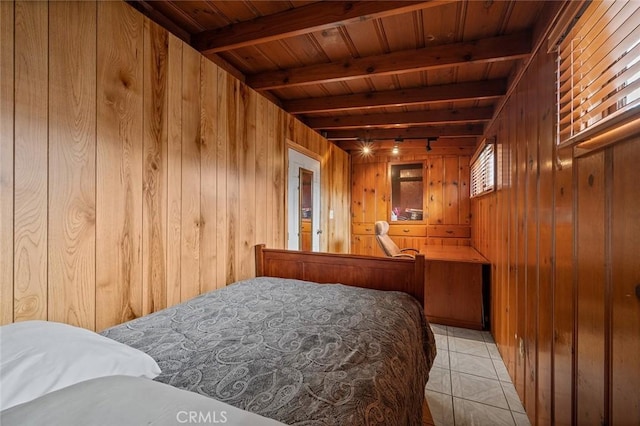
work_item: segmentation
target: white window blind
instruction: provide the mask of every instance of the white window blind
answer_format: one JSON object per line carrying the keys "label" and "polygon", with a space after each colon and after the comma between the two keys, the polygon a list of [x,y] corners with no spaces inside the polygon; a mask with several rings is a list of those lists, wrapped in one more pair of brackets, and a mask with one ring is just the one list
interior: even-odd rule
{"label": "white window blind", "polygon": [[586,132],[597,132],[599,127],[608,123],[613,124],[613,119],[635,114],[638,110],[630,111],[640,105],[640,0],[622,0],[612,1],[606,0],[587,3],[558,46],[558,66],[557,70],[558,98],[558,143],[578,142]]}
{"label": "white window blind", "polygon": [[471,165],[471,182],[470,195],[472,198],[494,190],[495,186],[495,143],[486,143],[473,157]]}

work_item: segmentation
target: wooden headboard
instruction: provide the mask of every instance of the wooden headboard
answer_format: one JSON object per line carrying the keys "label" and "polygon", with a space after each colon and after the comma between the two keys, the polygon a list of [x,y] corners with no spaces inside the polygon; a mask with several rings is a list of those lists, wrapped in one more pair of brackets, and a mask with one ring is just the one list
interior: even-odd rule
{"label": "wooden headboard", "polygon": [[413,296],[424,306],[424,284],[425,262],[424,255],[418,254],[415,259],[401,258],[390,258],[340,254],[307,252],[272,249],[268,249],[263,245],[256,245],[256,276],[265,276],[297,279],[321,283],[336,283],[379,290],[405,292]]}

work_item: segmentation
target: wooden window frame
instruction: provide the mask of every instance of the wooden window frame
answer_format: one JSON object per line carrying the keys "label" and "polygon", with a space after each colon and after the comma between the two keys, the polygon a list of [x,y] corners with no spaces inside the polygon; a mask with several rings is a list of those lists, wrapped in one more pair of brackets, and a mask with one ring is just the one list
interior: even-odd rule
{"label": "wooden window frame", "polygon": [[471,159],[470,164],[470,199],[476,198],[496,191],[496,184],[497,154],[495,137],[491,139],[484,139],[481,143]]}
{"label": "wooden window frame", "polygon": [[[560,148],[574,145],[578,149],[600,147],[604,144],[611,144],[628,135],[617,135],[615,139],[609,135],[605,138],[599,137],[622,127],[637,131],[640,112],[640,61],[636,59],[640,54],[639,30],[636,23],[640,13],[640,5],[634,0],[614,2],[576,2],[576,5],[554,31],[555,36],[549,40],[557,54],[556,84],[557,94],[556,106],[557,142]],[[627,125],[636,122],[632,127]]]}
{"label": "wooden window frame", "polygon": [[[399,223],[408,224],[424,224],[428,222],[427,201],[427,196],[426,192],[427,186],[426,180],[428,171],[425,160],[410,160],[405,161],[395,161],[389,162],[388,171],[389,204],[388,206],[387,217],[390,224],[395,224]],[[411,164],[420,164],[422,167],[422,191],[423,195],[422,202],[422,206],[423,216],[421,220],[391,221],[391,215],[393,207],[393,195],[392,170],[393,166],[404,165],[409,165]]]}

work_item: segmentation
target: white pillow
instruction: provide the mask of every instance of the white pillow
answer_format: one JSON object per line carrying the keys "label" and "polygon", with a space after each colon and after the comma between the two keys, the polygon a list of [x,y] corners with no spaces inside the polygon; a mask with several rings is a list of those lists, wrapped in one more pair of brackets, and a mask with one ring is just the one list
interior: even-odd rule
{"label": "white pillow", "polygon": [[119,375],[153,378],[160,374],[161,370],[155,360],[143,352],[88,330],[61,323],[42,321],[23,321],[0,327],[0,411],[21,403],[27,402],[50,392],[87,380],[104,376]]}

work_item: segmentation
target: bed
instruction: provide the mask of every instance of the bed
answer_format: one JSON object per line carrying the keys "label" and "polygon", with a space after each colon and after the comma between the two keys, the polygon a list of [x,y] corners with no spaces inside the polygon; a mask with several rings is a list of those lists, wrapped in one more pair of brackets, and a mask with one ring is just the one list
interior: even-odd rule
{"label": "bed", "polygon": [[[184,393],[185,407],[201,407],[202,401],[189,399],[207,397],[262,419],[294,425],[421,425],[424,389],[435,354],[434,337],[423,313],[424,258],[399,259],[276,250],[256,246],[256,278],[238,282],[180,304],[105,330],[100,335],[152,358],[161,371],[157,377],[131,386],[150,386],[151,381],[167,389],[137,392],[141,395],[165,395],[171,401],[170,389]],[[86,391],[84,381],[8,411],[19,419],[20,411],[32,412],[31,404],[45,413],[55,406],[65,406],[64,397],[77,402],[79,395],[88,394],[86,403],[75,402],[81,411],[85,405],[100,407],[95,401],[97,391]],[[168,407],[179,408],[158,397],[147,398],[139,410],[154,414],[154,403],[161,412]],[[116,383],[107,400],[119,406],[124,393],[116,390],[124,385]],[[244,424],[234,413],[230,424]],[[152,416],[148,424],[165,424]],[[90,385],[102,388],[106,379]]]}
{"label": "bed", "polygon": [[245,410],[289,424],[357,425],[421,425],[424,388],[435,353],[434,337],[422,314],[424,259],[392,259],[267,249],[259,245],[256,249],[256,278],[236,283],[178,305],[106,330],[101,334],[147,353],[158,362],[163,371],[155,380],[205,395]]}

